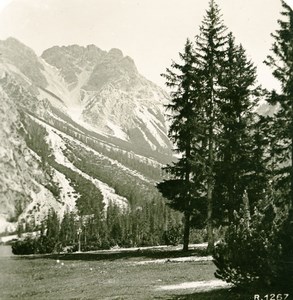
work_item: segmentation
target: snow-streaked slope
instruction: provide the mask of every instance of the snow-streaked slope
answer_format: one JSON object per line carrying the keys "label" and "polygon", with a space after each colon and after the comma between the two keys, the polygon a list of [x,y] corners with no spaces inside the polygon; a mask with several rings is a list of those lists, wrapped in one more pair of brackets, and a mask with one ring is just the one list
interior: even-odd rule
{"label": "snow-streaked slope", "polygon": [[67,158],[64,154],[63,151],[67,148],[65,143],[61,137],[48,125],[44,127],[46,128],[48,134],[47,138],[47,142],[53,151],[53,154],[55,158],[56,162],[69,168],[82,176],[86,179],[91,181],[101,192],[103,196],[103,200],[106,206],[111,202],[116,204],[122,207],[126,207],[128,203],[127,199],[116,194],[114,189],[110,187],[106,184],[95,178],[93,178],[87,174],[83,172],[74,166]]}
{"label": "snow-streaked slope", "polygon": [[136,115],[139,120],[146,125],[146,127],[148,130],[159,144],[162,148],[167,148],[166,140],[164,141],[162,137],[162,136],[166,136],[166,132],[164,130],[164,124],[157,119],[154,115],[150,113],[148,107],[144,106],[140,106],[142,107],[136,107],[135,112]]}
{"label": "snow-streaked slope", "polygon": [[106,160],[111,163],[111,164],[116,166],[130,175],[138,178],[146,182],[150,182],[147,178],[138,172],[127,167],[117,161],[106,156],[98,152],[86,145],[80,141],[70,136],[65,133],[60,131],[52,126],[34,117],[30,116],[33,120],[42,126],[46,129],[48,133],[52,133],[56,140],[51,144],[56,145],[56,150],[61,151],[61,155],[59,152],[59,154],[61,158],[61,162],[60,163],[57,159],[56,161],[63,165],[62,161],[63,157],[70,163],[61,150],[65,150],[66,148],[65,140],[69,141],[74,144],[79,146],[88,151],[92,153],[99,158]]}
{"label": "snow-streaked slope", "polygon": [[43,219],[48,215],[48,211],[51,209],[63,215],[62,212],[64,208],[63,204],[57,202],[51,192],[42,185],[35,181],[35,186],[36,184],[37,189],[36,191],[32,190],[30,192],[31,201],[20,216],[19,219],[22,220],[30,221],[34,220],[35,224],[40,224]]}
{"label": "snow-streaked slope", "polygon": [[[0,90],[0,100],[1,98],[0,115],[1,126],[0,135],[0,233],[6,230],[11,231],[17,226],[16,217],[20,223],[31,220],[38,225],[46,216],[49,209],[54,209],[61,216],[65,209],[73,209],[73,201],[65,195],[68,190],[68,187],[64,178],[56,173],[55,184],[59,185],[61,189],[61,199],[56,199],[52,193],[46,186],[53,184],[50,180],[49,174],[41,167],[42,158],[29,148],[24,137],[20,132],[27,132],[16,103],[5,92],[1,85]],[[15,93],[15,100],[19,96]]]}

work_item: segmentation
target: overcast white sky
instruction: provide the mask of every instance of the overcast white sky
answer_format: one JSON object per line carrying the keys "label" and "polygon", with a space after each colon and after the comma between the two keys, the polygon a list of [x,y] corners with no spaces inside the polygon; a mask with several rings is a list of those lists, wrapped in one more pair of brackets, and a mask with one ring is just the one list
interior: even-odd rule
{"label": "overcast white sky", "polygon": [[[77,44],[81,45],[94,44],[104,50],[108,50],[112,48],[120,48],[124,54],[133,57],[140,72],[149,79],[163,86],[164,82],[160,75],[171,63],[171,59],[178,60],[178,52],[182,51],[187,36],[192,40],[197,33],[204,14],[210,0],[0,0],[0,39],[5,39],[11,35],[33,49],[39,55],[46,49],[54,45],[62,45]],[[273,41],[269,34],[278,28],[277,20],[280,16],[281,6],[281,0],[216,0],[222,12],[225,25],[235,34],[238,43],[242,43],[248,55],[258,68],[260,82],[269,88],[275,85],[270,70],[261,63],[266,57]],[[293,4],[293,0],[288,0],[287,3]]]}

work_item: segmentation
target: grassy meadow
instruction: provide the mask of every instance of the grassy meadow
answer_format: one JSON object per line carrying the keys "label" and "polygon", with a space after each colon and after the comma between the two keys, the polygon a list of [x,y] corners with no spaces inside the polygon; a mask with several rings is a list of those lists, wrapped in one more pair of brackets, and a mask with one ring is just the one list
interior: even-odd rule
{"label": "grassy meadow", "polygon": [[149,249],[134,251],[102,251],[91,253],[43,255],[0,257],[0,299],[39,299],[158,299],[253,299],[253,295],[247,295],[243,298],[228,288],[204,291],[193,288],[165,290],[161,287],[188,282],[214,280],[215,266],[211,260],[194,261],[180,261],[181,255],[187,259],[204,254],[204,250],[197,249],[184,253],[178,250],[153,250]]}

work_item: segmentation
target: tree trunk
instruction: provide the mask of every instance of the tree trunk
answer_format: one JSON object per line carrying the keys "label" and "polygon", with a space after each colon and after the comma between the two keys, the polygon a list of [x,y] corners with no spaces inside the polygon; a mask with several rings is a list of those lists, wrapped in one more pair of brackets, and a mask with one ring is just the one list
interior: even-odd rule
{"label": "tree trunk", "polygon": [[186,211],[184,214],[185,221],[184,225],[184,229],[183,246],[183,251],[188,251],[189,242],[190,230],[190,218],[191,216],[190,211]]}
{"label": "tree trunk", "polygon": [[243,198],[244,214],[244,218],[245,224],[247,227],[248,229],[250,226],[250,217],[251,219],[250,212],[250,208],[248,195],[246,190],[244,190]]}
{"label": "tree trunk", "polygon": [[191,134],[190,134],[187,139],[186,152],[186,166],[185,181],[188,189],[187,193],[187,197],[185,200],[185,210],[184,214],[185,220],[184,228],[183,247],[183,251],[188,251],[189,242],[190,228],[191,207],[191,194],[189,188],[190,190],[190,174],[191,170],[189,161],[191,157],[191,137],[190,139]]}
{"label": "tree trunk", "polygon": [[293,209],[293,98],[292,100],[292,113],[291,130],[291,188],[290,186],[291,190],[291,203],[290,208]]}
{"label": "tree trunk", "polygon": [[[209,170],[208,171],[207,194],[207,227],[208,243],[208,247],[207,249],[208,253],[212,253],[214,249],[214,244],[213,223],[213,201],[212,197],[213,191],[213,174],[214,162],[214,158],[213,139],[214,141],[213,132],[213,118],[212,113],[211,113],[211,117],[212,121],[209,128],[209,159],[208,166]],[[213,104],[211,101],[211,112],[213,111]],[[213,99],[213,94],[212,96],[212,101]]]}
{"label": "tree trunk", "polygon": [[212,213],[213,209],[212,192],[212,186],[208,186],[208,191],[207,195],[208,199],[208,205],[207,210],[208,208],[207,215],[207,229],[208,241],[208,245],[207,249],[208,253],[212,253],[214,249],[214,241],[213,224]]}

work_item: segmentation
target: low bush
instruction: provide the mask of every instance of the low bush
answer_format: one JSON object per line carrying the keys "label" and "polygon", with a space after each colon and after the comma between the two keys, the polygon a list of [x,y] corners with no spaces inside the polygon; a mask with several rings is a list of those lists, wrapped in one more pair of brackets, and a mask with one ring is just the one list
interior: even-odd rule
{"label": "low bush", "polygon": [[37,253],[38,249],[38,244],[35,238],[31,236],[27,236],[25,239],[21,240],[14,241],[11,246],[12,246],[12,253],[18,255],[26,255],[33,254]]}
{"label": "low bush", "polygon": [[182,240],[182,225],[180,224],[172,224],[171,226],[170,224],[168,230],[165,230],[163,234],[163,240],[166,245],[178,245]]}
{"label": "low bush", "polygon": [[235,214],[235,222],[229,226],[223,239],[216,245],[214,255],[214,261],[217,267],[215,275],[217,278],[222,279],[239,287],[255,286],[260,287],[269,287],[282,288],[287,286],[292,288],[293,280],[293,248],[293,233],[292,212],[283,219],[277,218],[271,207],[263,213],[255,211],[248,223],[243,216]]}

